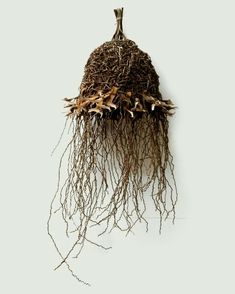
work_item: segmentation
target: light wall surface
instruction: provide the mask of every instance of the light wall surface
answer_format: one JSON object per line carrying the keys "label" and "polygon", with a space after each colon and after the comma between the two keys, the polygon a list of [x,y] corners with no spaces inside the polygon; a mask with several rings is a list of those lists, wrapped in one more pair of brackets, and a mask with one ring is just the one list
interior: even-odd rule
{"label": "light wall surface", "polygon": [[[1,226],[0,261],[1,278],[0,292],[5,294],[74,293],[102,293],[195,294],[231,294],[235,293],[234,279],[235,249],[234,213],[235,207],[234,153],[235,147],[234,131],[235,121],[234,109],[235,105],[235,63],[234,18],[235,2],[231,0],[179,0],[113,1],[103,0],[96,1],[60,0],[23,1],[10,0],[0,2],[0,72],[1,84],[0,88],[1,108],[0,122],[1,142],[0,164],[1,180],[0,189],[1,205],[0,222]],[[169,221],[164,224],[162,234],[158,234],[158,216],[149,216],[150,228],[148,235],[137,226],[134,235],[124,236],[119,233],[110,234],[103,240],[114,248],[110,251],[90,246],[73,267],[81,278],[90,282],[93,287],[86,287],[76,281],[64,267],[53,272],[53,267],[58,264],[59,258],[46,232],[46,224],[50,202],[56,188],[58,164],[63,148],[62,142],[51,158],[51,152],[62,131],[65,119],[62,98],[76,96],[86,62],[93,49],[111,38],[115,30],[115,18],[112,9],[124,6],[124,30],[127,36],[138,44],[140,48],[149,54],[160,77],[161,90],[165,98],[171,98],[178,107],[171,121],[170,141],[175,159],[175,169],[179,192],[179,198],[175,226]]]}

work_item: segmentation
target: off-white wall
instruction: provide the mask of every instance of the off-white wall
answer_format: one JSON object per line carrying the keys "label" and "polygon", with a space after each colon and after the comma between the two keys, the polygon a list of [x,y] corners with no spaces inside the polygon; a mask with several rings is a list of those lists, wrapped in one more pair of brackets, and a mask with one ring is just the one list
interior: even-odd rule
{"label": "off-white wall", "polygon": [[[233,0],[154,0],[138,1],[134,0],[120,1],[101,0],[41,1],[11,1],[1,1],[0,17],[1,63],[1,105],[0,125],[1,137],[1,209],[0,215],[1,233],[1,275],[0,292],[8,294],[23,293],[71,293],[137,293],[186,294],[235,293],[234,280],[234,211],[235,207],[234,174],[234,110],[235,102],[234,68],[234,30],[235,24],[234,13],[235,5]],[[77,271],[80,277],[93,283],[93,288],[83,287],[63,268],[54,273],[52,269],[58,262],[58,257],[46,233],[46,224],[49,204],[55,189],[60,148],[51,159],[50,153],[59,136],[64,123],[63,104],[61,99],[67,96],[75,96],[83,73],[83,68],[91,51],[103,42],[110,39],[115,29],[115,20],[112,10],[123,5],[125,9],[124,28],[127,36],[149,53],[161,78],[161,88],[165,97],[170,97],[178,106],[177,113],[171,121],[171,141],[175,157],[176,173],[180,195],[175,226],[167,223],[160,237],[157,232],[157,218],[150,218],[151,229],[148,235],[136,228],[136,235],[125,238],[118,234],[109,235],[106,240],[114,246],[112,251],[107,252],[91,247],[82,258]]]}

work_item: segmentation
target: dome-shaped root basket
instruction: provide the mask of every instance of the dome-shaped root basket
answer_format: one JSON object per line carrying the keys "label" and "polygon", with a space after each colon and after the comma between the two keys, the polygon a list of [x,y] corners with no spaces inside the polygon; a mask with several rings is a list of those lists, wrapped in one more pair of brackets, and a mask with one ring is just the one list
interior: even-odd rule
{"label": "dome-shaped root basket", "polygon": [[160,216],[160,229],[163,218],[167,218],[171,213],[174,220],[177,191],[173,172],[174,166],[168,143],[168,116],[172,115],[173,105],[170,100],[163,100],[159,90],[159,78],[148,55],[139,49],[133,41],[126,39],[122,27],[122,10],[114,10],[117,17],[117,29],[112,40],[95,49],[88,60],[78,96],[74,98],[66,98],[67,116],[71,121],[72,137],[62,157],[67,164],[65,181],[59,183],[58,192],[53,200],[50,219],[53,212],[52,207],[57,203],[59,212],[65,222],[67,235],[75,236],[70,250],[65,255],[56,247],[62,259],[59,266],[65,263],[69,269],[68,258],[73,255],[78,256],[86,242],[100,246],[96,242],[89,239],[90,234],[95,228],[99,230],[99,236],[114,229],[119,229],[128,234],[138,222],[143,222],[148,227],[146,216],[147,205],[145,199],[151,197],[154,208]]}

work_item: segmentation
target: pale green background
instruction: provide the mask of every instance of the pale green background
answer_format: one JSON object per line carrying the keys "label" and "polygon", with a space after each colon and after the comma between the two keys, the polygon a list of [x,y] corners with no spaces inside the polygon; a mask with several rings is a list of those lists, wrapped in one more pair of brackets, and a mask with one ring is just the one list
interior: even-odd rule
{"label": "pale green background", "polygon": [[[106,0],[90,1],[30,0],[12,1],[0,1],[0,63],[1,85],[0,89],[1,107],[0,121],[1,141],[0,166],[1,172],[0,211],[1,237],[0,263],[1,273],[0,292],[5,294],[74,293],[115,293],[208,294],[235,293],[234,279],[235,249],[234,229],[235,201],[234,158],[234,122],[235,91],[234,74],[235,70],[234,55],[235,50],[234,33],[235,22],[234,13],[235,5],[233,0],[171,0],[122,1]],[[154,216],[150,220],[152,228],[148,235],[136,228],[136,235],[126,239],[117,234],[108,237],[114,249],[108,253],[92,247],[85,253],[77,271],[82,278],[92,283],[92,288],[83,287],[63,268],[54,273],[52,269],[60,261],[46,233],[46,223],[50,201],[55,189],[60,148],[51,159],[50,153],[58,139],[64,122],[63,103],[61,99],[67,96],[75,96],[83,73],[83,68],[91,51],[103,42],[111,38],[115,30],[113,8],[125,6],[124,29],[127,36],[136,41],[140,48],[149,53],[160,75],[161,89],[165,97],[169,97],[178,105],[177,114],[171,121],[171,143],[175,155],[176,173],[181,198],[178,204],[176,225],[166,224],[161,237],[157,232],[158,219]]]}

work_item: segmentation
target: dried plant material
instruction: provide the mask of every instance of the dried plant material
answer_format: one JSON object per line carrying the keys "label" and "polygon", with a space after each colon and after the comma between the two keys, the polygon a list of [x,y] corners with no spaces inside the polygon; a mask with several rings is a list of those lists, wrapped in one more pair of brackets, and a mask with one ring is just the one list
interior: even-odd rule
{"label": "dried plant material", "polygon": [[[48,224],[48,230],[62,261],[57,268],[65,264],[76,278],[80,280],[72,271],[68,263],[69,258],[73,256],[78,257],[86,242],[104,248],[104,247],[89,239],[89,232],[96,227],[101,228],[99,236],[114,229],[118,229],[128,234],[138,222],[144,223],[148,229],[148,223],[145,217],[146,203],[144,195],[147,191],[151,196],[153,204],[160,217],[160,229],[163,218],[168,218],[170,214],[175,218],[175,207],[177,199],[177,192],[173,170],[174,170],[173,159],[169,149],[168,140],[168,117],[172,115],[175,107],[170,100],[163,100],[159,88],[159,78],[148,55],[139,49],[133,41],[126,39],[123,33],[121,21],[123,10],[114,10],[117,17],[117,29],[112,41],[104,43],[91,54],[86,65],[79,95],[73,99],[65,98],[68,119],[70,119],[73,132],[73,136],[63,155],[67,155],[67,177],[58,188],[58,192],[52,202],[50,218]],[[62,254],[50,232],[49,225],[55,202],[59,207],[56,212],[60,212],[66,225],[66,234],[75,236],[75,240],[67,254]]]}

